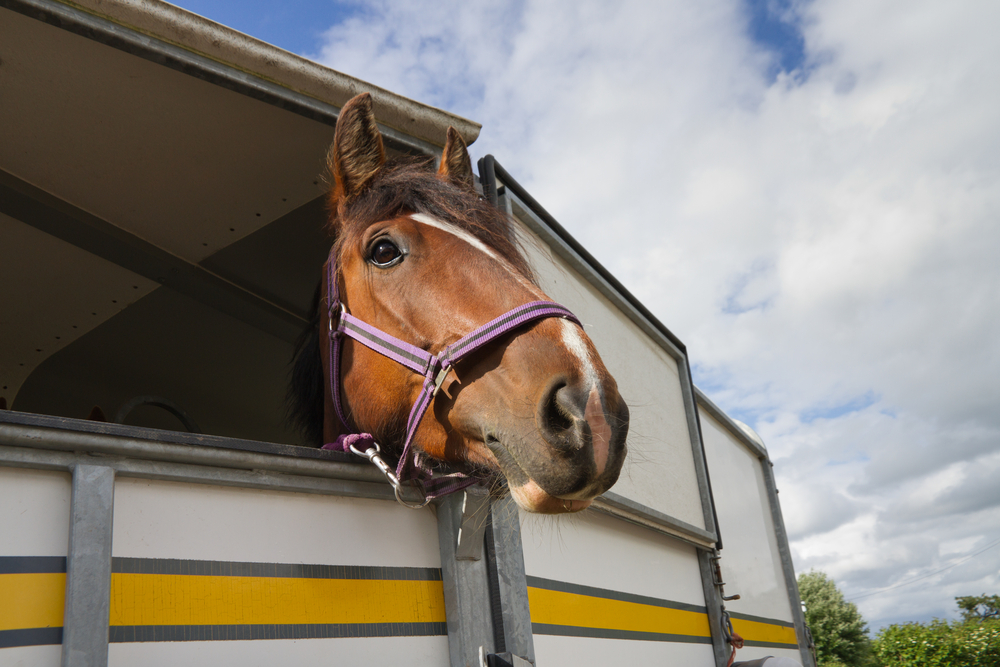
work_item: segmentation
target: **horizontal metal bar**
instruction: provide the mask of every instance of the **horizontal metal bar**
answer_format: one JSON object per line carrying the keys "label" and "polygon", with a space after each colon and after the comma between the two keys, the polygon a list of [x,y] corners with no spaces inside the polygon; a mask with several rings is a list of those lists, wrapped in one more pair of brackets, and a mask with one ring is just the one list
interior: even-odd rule
{"label": "horizontal metal bar", "polygon": [[355,464],[209,447],[159,442],[121,436],[73,431],[18,424],[0,423],[0,445],[34,449],[93,453],[142,460],[192,464],[213,467],[286,473],[306,476],[379,483],[386,483],[382,474],[372,466],[360,463]]}
{"label": "horizontal metal bar", "polygon": [[301,315],[290,311],[198,265],[168,252],[129,232],[32,185],[0,169],[0,212],[137,274],[159,283],[283,340],[294,343],[308,321]]}
{"label": "horizontal metal bar", "polygon": [[[118,477],[127,477],[234,487],[395,501],[392,487],[383,481],[377,483],[343,479],[306,476],[259,470],[239,470],[160,461],[141,460],[116,456],[103,456],[74,452],[30,449],[0,445],[0,466],[48,470],[68,470],[77,465],[101,465],[114,469]],[[419,500],[415,493],[411,499],[404,494],[405,499],[415,502]]]}
{"label": "horizontal metal bar", "polygon": [[681,540],[701,549],[710,549],[715,546],[716,536],[708,531],[675,518],[614,493],[608,492],[594,499],[591,508],[601,513],[625,520],[635,524]]}

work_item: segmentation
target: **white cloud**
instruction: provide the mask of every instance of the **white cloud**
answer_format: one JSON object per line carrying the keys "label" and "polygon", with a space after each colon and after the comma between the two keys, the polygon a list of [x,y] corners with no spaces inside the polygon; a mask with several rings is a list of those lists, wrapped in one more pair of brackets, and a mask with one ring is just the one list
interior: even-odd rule
{"label": "white cloud", "polygon": [[[476,154],[493,152],[565,226],[687,343],[700,382],[721,406],[756,425],[772,453],[799,570],[820,566],[842,583],[851,597],[933,571],[960,557],[956,545],[975,550],[1000,537],[1000,409],[1000,223],[1000,43],[991,33],[1000,18],[1000,4],[985,2],[818,0],[793,7],[804,27],[807,70],[769,82],[764,73],[772,58],[747,38],[742,4],[720,0],[692,3],[554,1],[475,5],[447,0],[409,8],[378,1],[329,31],[319,60],[340,70],[484,123]],[[1000,588],[1000,547],[917,585],[862,599],[861,609],[874,624],[955,614],[951,597]]]}

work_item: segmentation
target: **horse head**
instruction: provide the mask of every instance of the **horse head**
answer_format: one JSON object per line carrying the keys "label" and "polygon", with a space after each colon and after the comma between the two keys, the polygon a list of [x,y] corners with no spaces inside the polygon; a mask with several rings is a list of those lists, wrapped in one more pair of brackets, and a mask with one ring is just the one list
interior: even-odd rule
{"label": "horse head", "polygon": [[[511,220],[475,193],[468,149],[459,134],[451,127],[437,173],[425,163],[388,164],[368,93],[350,100],[341,110],[328,160],[332,183],[329,199],[331,233],[335,239],[319,304],[319,350],[323,365],[323,441],[329,442],[346,432],[368,432],[389,451],[406,437],[408,416],[426,388],[425,377],[389,357],[346,337],[337,353],[339,365],[333,378],[332,348],[324,343],[340,312],[329,307],[333,293],[352,318],[430,355],[440,355],[475,329],[527,303],[547,301],[517,243]],[[581,325],[565,317],[546,317],[512,328],[454,364],[438,381],[442,383],[412,434],[412,449],[425,466],[441,463],[502,487],[503,480],[518,504],[528,511],[554,513],[581,510],[616,481],[625,457],[628,411],[615,383]]]}

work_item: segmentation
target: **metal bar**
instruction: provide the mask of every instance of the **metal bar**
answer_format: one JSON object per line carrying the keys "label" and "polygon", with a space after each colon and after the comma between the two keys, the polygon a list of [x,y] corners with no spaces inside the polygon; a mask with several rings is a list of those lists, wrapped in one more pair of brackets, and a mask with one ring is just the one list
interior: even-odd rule
{"label": "metal bar", "polygon": [[484,536],[489,518],[490,506],[490,497],[488,492],[484,487],[472,486],[462,492],[462,513],[456,545],[456,560],[480,560],[483,555]]}
{"label": "metal bar", "polygon": [[[99,464],[113,469],[118,477],[125,477],[277,491],[395,501],[393,490],[384,480],[373,482],[295,475],[263,470],[242,470],[109,456],[95,456],[83,453],[32,449],[0,445],[0,466],[49,470],[72,470],[76,465]],[[415,493],[412,497],[404,494],[404,499],[414,502],[418,500]]]}
{"label": "metal bar", "polygon": [[495,157],[489,154],[478,161],[478,168],[484,197],[495,207],[499,207],[497,183],[494,170],[495,162]]}
{"label": "metal bar", "polygon": [[527,585],[519,514],[516,503],[508,496],[494,502],[491,513],[492,529],[503,629],[504,650],[535,665],[532,627],[527,592]]}
{"label": "metal bar", "polygon": [[678,360],[680,382],[696,472],[698,479],[705,525],[707,531],[714,534],[717,549],[721,550],[723,546],[723,540],[716,507],[712,490],[710,474],[702,436],[700,418],[695,400],[694,387],[689,365],[685,354],[684,360]]}
{"label": "metal bar", "polygon": [[767,491],[774,531],[774,535],[776,540],[794,625],[798,640],[801,659],[804,667],[817,667],[809,649],[804,616],[801,606],[801,599],[799,594],[786,532],[781,511],[771,462],[765,457],[761,462],[762,471]]}
{"label": "metal bar", "polygon": [[461,523],[463,499],[461,494],[456,493],[436,501],[443,586],[446,610],[450,661],[451,667],[478,667],[481,646],[487,654],[495,652],[486,559],[472,560],[457,560],[458,531]]}
{"label": "metal bar", "polygon": [[714,656],[716,667],[726,667],[730,650],[727,644],[722,627],[722,613],[723,605],[718,588],[716,586],[711,557],[714,552],[698,549],[697,554],[700,576],[702,583],[707,610]]}
{"label": "metal bar", "polygon": [[74,467],[65,606],[63,630],[62,667],[102,667],[107,665],[108,655],[114,485],[114,470],[106,466],[80,464]]}
{"label": "metal bar", "polygon": [[[0,0],[1,6],[97,42],[227,89],[330,126],[334,126],[339,113],[339,108],[271,81],[114,22],[53,0]],[[433,155],[441,149],[428,142],[407,135],[391,127],[378,124],[388,148],[404,153],[422,155]]]}
{"label": "metal bar", "polygon": [[247,470],[261,470],[307,476],[367,482],[385,483],[381,473],[372,466],[256,453],[252,452],[158,442],[119,436],[78,432],[16,424],[0,423],[0,445],[34,449],[86,452],[148,460]]}
{"label": "metal bar", "polygon": [[0,212],[137,274],[159,283],[283,340],[294,343],[308,321],[299,314],[294,313],[198,265],[172,254],[117,226],[66,202],[4,171],[0,171]]}
{"label": "metal bar", "polygon": [[609,515],[681,540],[702,549],[711,548],[715,545],[715,535],[699,527],[692,525],[612,492],[608,492],[594,499],[591,509]]}

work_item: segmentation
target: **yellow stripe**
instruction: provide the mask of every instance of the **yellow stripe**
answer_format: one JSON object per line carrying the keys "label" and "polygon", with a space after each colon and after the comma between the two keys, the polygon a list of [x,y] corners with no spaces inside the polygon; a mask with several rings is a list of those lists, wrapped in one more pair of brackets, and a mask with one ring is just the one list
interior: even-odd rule
{"label": "yellow stripe", "polygon": [[61,627],[63,623],[65,600],[66,573],[19,573],[17,574],[0,574],[0,631],[49,627]]}
{"label": "yellow stripe", "polygon": [[531,618],[533,623],[666,634],[711,637],[707,614],[637,603],[529,587],[528,594]]}
{"label": "yellow stripe", "polygon": [[442,581],[365,580],[264,577],[174,575],[113,573],[111,585],[111,626],[173,625],[310,624],[442,622],[446,621]]}
{"label": "yellow stripe", "polygon": [[761,622],[736,618],[732,618],[733,629],[747,641],[755,641],[796,645],[797,639],[794,628]]}

